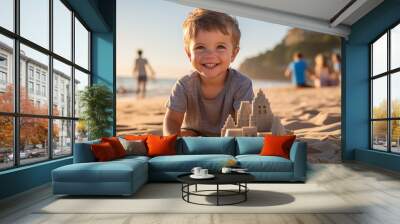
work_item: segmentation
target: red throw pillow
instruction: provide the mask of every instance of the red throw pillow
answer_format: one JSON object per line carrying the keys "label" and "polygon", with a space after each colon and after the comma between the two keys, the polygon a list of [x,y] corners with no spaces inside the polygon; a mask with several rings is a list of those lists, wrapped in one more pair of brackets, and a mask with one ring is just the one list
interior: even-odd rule
{"label": "red throw pillow", "polygon": [[93,144],[91,145],[91,149],[97,161],[107,161],[112,160],[117,158],[117,155],[116,157],[115,152],[111,144],[107,142],[103,142],[98,144]]}
{"label": "red throw pillow", "polygon": [[148,156],[155,157],[153,156],[170,155],[174,155],[176,154],[176,150],[175,146],[177,137],[176,133],[175,135],[165,136],[148,135],[146,142],[148,147]]}
{"label": "red throw pillow", "polygon": [[265,135],[264,138],[264,144],[262,149],[260,153],[260,155],[265,156],[278,156],[283,157],[289,159],[290,157],[290,149],[296,137],[295,135],[280,136],[270,135]]}
{"label": "red throw pillow", "polygon": [[118,158],[125,157],[126,155],[126,151],[123,146],[120,142],[118,138],[119,137],[103,137],[101,140],[101,142],[106,142],[110,143],[115,152],[115,154],[117,157]]}

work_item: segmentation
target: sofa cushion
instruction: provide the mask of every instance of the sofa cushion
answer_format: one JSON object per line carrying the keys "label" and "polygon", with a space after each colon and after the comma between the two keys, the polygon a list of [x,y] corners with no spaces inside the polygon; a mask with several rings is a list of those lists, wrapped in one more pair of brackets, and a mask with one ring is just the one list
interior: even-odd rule
{"label": "sofa cushion", "polygon": [[259,154],[263,146],[264,142],[264,138],[262,137],[236,137],[236,155],[253,154]]}
{"label": "sofa cushion", "polygon": [[73,162],[76,163],[94,162],[97,160],[96,159],[92,151],[91,150],[91,145],[94,144],[98,144],[101,142],[98,138],[98,140],[96,140],[84,142],[75,143],[75,145],[73,155]]}
{"label": "sofa cushion", "polygon": [[286,159],[282,157],[272,156],[249,155],[239,155],[235,157],[238,161],[241,168],[247,168],[249,172],[292,172],[293,170],[293,164],[291,160]]}
{"label": "sofa cushion", "polygon": [[[131,159],[130,161],[124,160],[117,160],[104,162],[79,163],[67,165],[56,169],[52,171],[53,181],[64,182],[128,182],[132,181],[132,177],[134,172],[139,172],[148,171],[143,167],[147,166],[146,162],[142,161],[138,159]],[[147,172],[142,174],[147,176]]]}
{"label": "sofa cushion", "polygon": [[180,172],[191,172],[192,167],[202,167],[208,169],[212,172],[218,171],[226,164],[229,159],[236,159],[230,155],[220,155],[210,154],[208,155],[185,155],[163,156],[155,157],[149,160],[149,170],[153,172],[156,171],[171,172],[169,171]]}
{"label": "sofa cushion", "polygon": [[178,154],[192,155],[207,154],[216,154],[235,155],[235,145],[234,138],[230,137],[183,137],[180,141],[180,145]]}

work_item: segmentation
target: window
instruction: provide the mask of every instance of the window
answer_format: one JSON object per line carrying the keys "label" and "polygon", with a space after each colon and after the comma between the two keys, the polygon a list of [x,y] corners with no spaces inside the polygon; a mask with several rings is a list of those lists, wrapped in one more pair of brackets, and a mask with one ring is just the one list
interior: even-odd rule
{"label": "window", "polygon": [[49,0],[34,0],[36,1],[28,0],[20,0],[20,31],[22,36],[39,45],[47,49],[48,49],[49,45]]}
{"label": "window", "polygon": [[0,84],[5,86],[7,83],[7,74],[5,72],[1,71],[0,72]]}
{"label": "window", "polygon": [[29,94],[33,94],[34,92],[34,85],[32,81],[29,81],[28,84],[28,90]]}
{"label": "window", "polygon": [[79,20],[76,17],[75,20],[75,63],[86,69],[90,68],[89,67],[89,33]]}
{"label": "window", "polygon": [[71,21],[72,17],[72,12],[59,0],[53,0],[53,21],[54,25],[53,32],[54,40],[53,38],[54,44],[54,52],[67,59],[71,61],[71,53],[72,41],[71,43],[72,35],[72,25]]}
{"label": "window", "polygon": [[36,95],[40,95],[40,84],[36,84]]}
{"label": "window", "polygon": [[[80,113],[74,113],[79,100],[79,92],[90,83],[90,32],[82,21],[76,16],[67,1],[57,0],[0,0],[0,26],[5,29],[0,29],[0,166],[0,170],[9,169],[29,164],[41,162],[55,158],[72,155],[75,139],[87,139],[85,125],[77,127]],[[19,86],[15,88],[15,77],[17,78]],[[15,89],[19,91],[19,95],[14,93]],[[14,133],[15,126],[19,131]],[[19,57],[19,62],[13,59]],[[20,22],[14,25],[14,21]],[[20,97],[14,99],[14,95]],[[18,109],[14,112],[14,107]],[[1,86],[5,83],[6,87]]]}
{"label": "window", "polygon": [[34,78],[34,74],[33,67],[31,66],[29,66],[28,75],[30,80],[33,80]]}
{"label": "window", "polygon": [[42,78],[42,82],[46,82],[46,74],[44,73],[43,72],[41,76]]}
{"label": "window", "polygon": [[400,25],[398,25],[388,30],[370,45],[371,61],[371,73],[370,77],[371,87],[370,93],[371,97],[371,113],[370,117],[371,127],[371,149],[395,153],[400,153],[400,93],[398,90],[398,86],[400,86]]}
{"label": "window", "polygon": [[11,31],[15,30],[14,29],[13,19],[14,15],[14,8],[13,3],[14,5],[14,0],[1,0],[0,15],[0,26]]}
{"label": "window", "polygon": [[[69,83],[71,86],[72,82],[72,70],[71,66],[69,66],[55,59],[53,61],[54,70],[53,68],[53,79],[54,77],[53,89],[55,94],[53,95],[54,99],[53,98],[53,103],[59,103],[58,98],[60,92],[60,99],[63,104],[59,104],[64,106],[64,96],[68,96],[68,104],[71,105],[72,103],[72,90],[70,89],[65,89],[65,83]],[[65,115],[63,112],[61,116],[65,116],[72,117],[72,108],[70,107],[65,111]],[[60,112],[58,108],[57,110],[53,110],[53,114],[60,114]]]}
{"label": "window", "polygon": [[46,86],[43,86],[42,84],[42,96],[46,97]]}

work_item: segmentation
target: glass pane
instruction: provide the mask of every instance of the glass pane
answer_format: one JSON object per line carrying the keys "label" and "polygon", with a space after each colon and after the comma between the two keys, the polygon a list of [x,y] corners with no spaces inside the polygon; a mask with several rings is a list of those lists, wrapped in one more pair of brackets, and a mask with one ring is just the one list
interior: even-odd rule
{"label": "glass pane", "polygon": [[15,30],[13,28],[13,21],[14,11],[13,0],[1,0],[0,3],[0,26],[9,30],[11,31]]}
{"label": "glass pane", "polygon": [[373,149],[385,151],[387,151],[387,121],[373,121],[372,124],[372,135],[373,145]]}
{"label": "glass pane", "polygon": [[49,96],[48,89],[48,63],[49,59],[48,56],[21,44],[20,81],[20,109],[22,113],[29,114],[38,114],[47,115],[48,113]]}
{"label": "glass pane", "polygon": [[0,116],[0,166],[0,170],[5,168],[12,167],[14,163],[13,144],[13,118],[9,116]]}
{"label": "glass pane", "polygon": [[2,35],[0,35],[0,111],[5,112],[13,112],[14,102],[14,88],[13,57],[13,40]]}
{"label": "glass pane", "polygon": [[21,117],[20,120],[20,164],[25,164],[37,162],[43,160],[49,159],[48,146],[48,119],[40,118]]}
{"label": "glass pane", "polygon": [[34,42],[43,47],[48,48],[49,42],[49,0],[34,0],[36,1],[28,0],[20,0],[20,31],[22,36],[28,39],[33,42]]}
{"label": "glass pane", "polygon": [[53,92],[52,90],[53,98],[53,115],[61,116],[66,117],[72,117],[72,83],[71,66],[65,64],[55,59],[53,61]]}
{"label": "glass pane", "polygon": [[391,69],[394,69],[400,67],[400,24],[391,30]]}
{"label": "glass pane", "polygon": [[392,140],[391,151],[393,152],[400,153],[400,120],[393,120],[395,121],[391,121],[391,142]]}
{"label": "glass pane", "polygon": [[391,75],[391,116],[394,117],[400,118],[400,88],[399,90],[400,84],[400,72],[398,72],[396,73]]}
{"label": "glass pane", "polygon": [[83,142],[88,140],[88,131],[86,123],[84,120],[78,120],[80,121],[75,121],[75,143],[79,142]]}
{"label": "glass pane", "polygon": [[72,46],[71,42],[72,30],[72,26],[71,22],[72,14],[70,10],[59,0],[53,0],[53,18],[54,16],[53,25],[53,51],[58,54],[70,60],[71,60],[71,50]]}
{"label": "glass pane", "polygon": [[80,95],[83,90],[89,85],[89,75],[80,71],[81,70],[75,69],[75,117],[79,117],[81,113],[80,100]]}
{"label": "glass pane", "polygon": [[72,154],[72,121],[70,120],[53,120],[53,136],[52,134],[53,140],[53,157],[58,157]]}
{"label": "glass pane", "polygon": [[387,118],[387,77],[385,76],[373,80],[373,98],[372,102],[373,108],[373,113],[372,118]]}
{"label": "glass pane", "polygon": [[89,33],[86,29],[76,17],[75,19],[75,63],[83,67],[84,68],[89,69]]}
{"label": "glass pane", "polygon": [[374,43],[373,42],[372,49],[373,47],[372,58],[373,74],[374,76],[378,74],[380,74],[387,71],[387,34],[385,34]]}

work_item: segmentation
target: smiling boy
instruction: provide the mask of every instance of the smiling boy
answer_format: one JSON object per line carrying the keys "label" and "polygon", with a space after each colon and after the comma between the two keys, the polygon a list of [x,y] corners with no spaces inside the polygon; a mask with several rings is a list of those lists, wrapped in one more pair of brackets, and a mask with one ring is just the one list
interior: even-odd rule
{"label": "smiling boy", "polygon": [[181,78],[175,83],[168,101],[166,105],[167,109],[164,119],[163,130],[164,135],[178,134],[182,136],[219,136],[225,121],[230,113],[235,118],[235,113],[239,109],[241,101],[251,101],[254,95],[251,80],[244,75],[229,67],[234,60],[239,51],[240,31],[236,19],[224,13],[217,12],[203,9],[194,9],[189,15],[183,23],[185,51],[192,65],[194,72]]}

